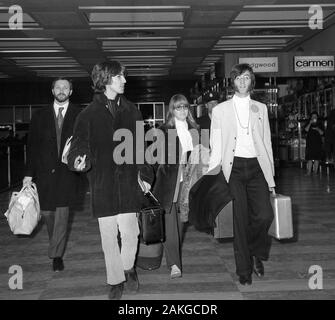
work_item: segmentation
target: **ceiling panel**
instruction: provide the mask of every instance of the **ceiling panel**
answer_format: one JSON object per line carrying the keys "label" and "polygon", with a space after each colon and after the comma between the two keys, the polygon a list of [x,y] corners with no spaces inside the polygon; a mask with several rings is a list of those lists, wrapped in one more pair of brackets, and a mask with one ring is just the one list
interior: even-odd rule
{"label": "ceiling panel", "polygon": [[[10,30],[8,26],[8,7],[14,3],[10,0],[0,0],[2,4],[0,10],[0,50],[1,72],[11,77],[22,75],[28,77],[47,77],[64,73],[79,77],[87,77],[94,64],[100,61],[115,59],[119,60],[126,65],[130,77],[152,79],[164,78],[197,79],[224,58],[225,52],[269,52],[286,51],[299,45],[320,31],[310,30],[307,26],[309,5],[314,4],[312,0],[136,0],[16,0],[15,4],[22,6],[24,13],[24,30]],[[321,0],[317,2],[323,6],[325,30],[335,23],[335,2]]]}
{"label": "ceiling panel", "polygon": [[37,21],[45,27],[49,27],[52,28],[56,27],[65,28],[70,28],[79,27],[83,25],[83,21],[77,12],[67,12],[61,11],[59,12],[32,12],[33,15]]}
{"label": "ceiling panel", "polygon": [[204,10],[194,10],[191,15],[189,22],[190,25],[225,25],[231,20],[235,13],[235,11],[225,10],[206,11]]}

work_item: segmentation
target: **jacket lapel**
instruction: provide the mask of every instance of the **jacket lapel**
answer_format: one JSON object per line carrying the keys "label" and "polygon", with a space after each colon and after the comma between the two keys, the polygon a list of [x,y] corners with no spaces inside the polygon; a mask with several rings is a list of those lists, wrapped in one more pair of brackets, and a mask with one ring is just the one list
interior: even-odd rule
{"label": "jacket lapel", "polygon": [[60,154],[65,144],[66,140],[70,135],[71,137],[71,126],[73,122],[74,107],[73,106],[71,103],[69,103],[67,111],[64,118],[62,128],[61,135],[60,150]]}
{"label": "jacket lapel", "polygon": [[256,124],[259,118],[259,108],[255,100],[250,100],[249,106],[250,118],[251,125],[251,129],[254,128],[255,124]]}
{"label": "jacket lapel", "polygon": [[226,119],[230,119],[229,124],[231,127],[231,129],[235,136],[237,135],[237,129],[236,116],[234,106],[233,99],[231,99],[229,100],[230,104],[228,109],[227,107],[227,114],[228,112]]}

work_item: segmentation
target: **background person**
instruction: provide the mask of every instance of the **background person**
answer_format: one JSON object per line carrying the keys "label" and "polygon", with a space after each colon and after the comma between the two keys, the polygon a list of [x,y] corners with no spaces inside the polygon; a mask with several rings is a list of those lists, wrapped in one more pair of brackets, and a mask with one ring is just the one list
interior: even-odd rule
{"label": "background person", "polygon": [[41,213],[46,223],[49,237],[49,246],[48,253],[50,258],[53,259],[53,271],[60,271],[64,269],[63,257],[65,249],[67,235],[69,212],[69,207],[75,203],[77,185],[79,176],[75,173],[70,171],[67,167],[61,160],[62,152],[67,139],[71,136],[76,118],[81,110],[70,102],[69,99],[72,93],[72,83],[69,79],[63,78],[58,78],[52,82],[52,93],[54,97],[54,103],[44,108],[37,110],[32,116],[28,138],[27,151],[27,156],[26,175],[23,180],[24,185],[29,184],[34,180],[36,183],[40,203]]}
{"label": "background person", "polygon": [[315,175],[317,173],[320,161],[323,155],[322,142],[322,137],[323,133],[317,112],[312,112],[310,116],[310,122],[306,125],[305,130],[307,132],[306,143],[306,151],[305,158],[307,161],[307,175],[311,175],[312,171]]}

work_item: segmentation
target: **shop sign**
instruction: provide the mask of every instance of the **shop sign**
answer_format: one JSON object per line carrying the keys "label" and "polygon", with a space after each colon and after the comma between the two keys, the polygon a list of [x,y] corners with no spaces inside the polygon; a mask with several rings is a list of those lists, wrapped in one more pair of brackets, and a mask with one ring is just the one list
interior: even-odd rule
{"label": "shop sign", "polygon": [[254,73],[273,72],[278,72],[278,57],[252,57],[248,58],[239,58],[239,63],[246,63],[250,65],[253,69]]}
{"label": "shop sign", "polygon": [[313,71],[334,71],[334,56],[295,56],[294,59],[294,71],[298,72]]}

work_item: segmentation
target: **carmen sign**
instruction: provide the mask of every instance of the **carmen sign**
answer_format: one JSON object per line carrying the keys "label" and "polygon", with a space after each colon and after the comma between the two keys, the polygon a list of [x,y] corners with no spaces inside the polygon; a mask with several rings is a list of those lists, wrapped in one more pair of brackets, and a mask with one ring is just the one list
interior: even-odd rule
{"label": "carmen sign", "polygon": [[278,57],[249,57],[247,58],[239,58],[239,63],[246,63],[250,65],[255,73],[268,72],[278,72]]}
{"label": "carmen sign", "polygon": [[334,56],[295,56],[294,59],[294,71],[298,72],[315,71],[334,71]]}

